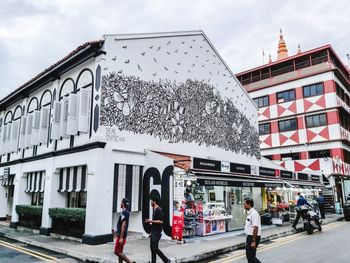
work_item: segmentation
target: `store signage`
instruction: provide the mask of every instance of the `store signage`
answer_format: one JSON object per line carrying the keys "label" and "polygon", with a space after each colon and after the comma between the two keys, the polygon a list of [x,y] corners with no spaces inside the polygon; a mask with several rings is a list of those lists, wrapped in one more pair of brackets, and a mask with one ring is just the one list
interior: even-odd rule
{"label": "store signage", "polygon": [[221,172],[225,172],[229,173],[230,171],[230,163],[225,161],[221,161]]}
{"label": "store signage", "polygon": [[320,176],[318,175],[311,175],[311,180],[313,181],[320,182]]}
{"label": "store signage", "polygon": [[254,165],[251,165],[251,175],[259,175],[259,171],[258,166]]}
{"label": "store signage", "polygon": [[247,174],[251,174],[251,166],[249,165],[239,164],[235,163],[231,163],[230,166],[230,171],[234,173]]}
{"label": "store signage", "polygon": [[221,171],[221,163],[220,161],[205,159],[197,158],[193,158],[193,168],[200,169],[210,170],[217,171]]}
{"label": "store signage", "polygon": [[274,169],[262,167],[260,167],[259,170],[259,175],[264,176],[275,177],[276,174],[276,170]]}
{"label": "store signage", "polygon": [[298,180],[303,180],[308,181],[309,179],[309,175],[304,173],[298,173]]}
{"label": "store signage", "polygon": [[182,174],[180,173],[174,173],[174,200],[179,202],[180,203],[184,200],[185,186],[184,178]]}
{"label": "store signage", "polygon": [[293,179],[293,172],[289,171],[281,170],[280,173],[280,175],[282,178]]}
{"label": "store signage", "polygon": [[4,168],[4,172],[3,179],[6,180],[7,180],[10,174],[10,168],[8,167],[9,168]]}
{"label": "store signage", "polygon": [[263,182],[254,181],[256,182],[240,181],[229,181],[219,180],[201,179],[197,179],[197,183],[200,185],[209,186],[231,186],[250,187],[282,187],[282,183],[274,182]]}
{"label": "store signage", "polygon": [[174,211],[172,222],[172,240],[181,241],[182,241],[183,237],[184,216],[184,213],[181,211]]}

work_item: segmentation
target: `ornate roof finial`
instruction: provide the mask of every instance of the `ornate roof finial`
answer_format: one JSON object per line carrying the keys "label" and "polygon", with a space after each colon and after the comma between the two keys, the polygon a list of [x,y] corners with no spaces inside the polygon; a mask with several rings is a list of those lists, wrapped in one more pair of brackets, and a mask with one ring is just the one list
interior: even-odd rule
{"label": "ornate roof finial", "polygon": [[269,64],[273,62],[272,61],[271,54],[269,54],[269,61],[268,62]]}
{"label": "ornate roof finial", "polygon": [[288,57],[288,50],[286,46],[285,40],[284,40],[282,32],[282,29],[280,29],[280,38],[278,46],[278,49],[277,54],[278,52],[277,60],[278,60]]}
{"label": "ornate roof finial", "polygon": [[298,50],[297,54],[303,53],[301,51],[300,44],[298,44]]}

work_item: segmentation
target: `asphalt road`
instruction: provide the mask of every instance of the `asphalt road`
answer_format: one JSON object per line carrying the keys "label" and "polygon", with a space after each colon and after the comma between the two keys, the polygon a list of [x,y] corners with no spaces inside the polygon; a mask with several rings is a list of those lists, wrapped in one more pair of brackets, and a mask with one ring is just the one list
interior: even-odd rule
{"label": "asphalt road", "polygon": [[[350,263],[350,222],[341,221],[324,226],[322,232],[315,231],[313,235],[308,235],[304,232],[283,238],[278,239],[259,245],[257,254],[257,258],[264,263],[294,263],[298,262],[317,263]],[[227,263],[231,262],[236,263],[246,263],[245,250],[239,250],[237,251],[220,256],[210,261],[212,263]]]}
{"label": "asphalt road", "polygon": [[0,238],[0,262],[3,263],[32,262],[30,263],[37,262],[55,262],[76,263],[81,261],[70,258],[65,255],[59,254],[60,253],[50,252],[45,250],[32,247],[26,245],[21,243],[2,238]]}

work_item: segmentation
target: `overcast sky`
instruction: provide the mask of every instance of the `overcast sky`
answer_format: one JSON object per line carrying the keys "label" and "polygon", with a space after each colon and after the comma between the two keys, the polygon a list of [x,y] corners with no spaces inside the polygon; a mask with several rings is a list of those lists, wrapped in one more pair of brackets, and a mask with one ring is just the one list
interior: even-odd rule
{"label": "overcast sky", "polygon": [[269,52],[276,59],[280,27],[282,28],[290,55],[296,54],[298,43],[303,51],[330,43],[343,61],[347,63],[346,54],[350,52],[349,38],[350,14],[350,2],[345,0],[330,1],[320,0],[316,1],[312,0],[276,1],[272,0],[165,0],[63,0],[0,0],[0,99],[7,94],[64,56],[83,42],[100,38],[105,33],[133,33],[193,30],[202,29],[234,72],[239,72],[262,64],[262,49],[265,49],[265,62],[267,62]]}

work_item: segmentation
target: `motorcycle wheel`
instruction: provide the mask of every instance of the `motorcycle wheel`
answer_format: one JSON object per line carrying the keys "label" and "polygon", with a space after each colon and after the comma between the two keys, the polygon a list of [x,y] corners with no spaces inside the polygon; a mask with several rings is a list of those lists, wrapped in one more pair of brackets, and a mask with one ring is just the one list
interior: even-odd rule
{"label": "motorcycle wheel", "polygon": [[309,224],[305,224],[304,227],[304,228],[309,235],[313,234],[313,229]]}

